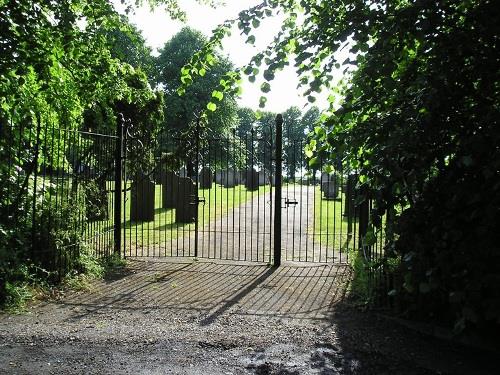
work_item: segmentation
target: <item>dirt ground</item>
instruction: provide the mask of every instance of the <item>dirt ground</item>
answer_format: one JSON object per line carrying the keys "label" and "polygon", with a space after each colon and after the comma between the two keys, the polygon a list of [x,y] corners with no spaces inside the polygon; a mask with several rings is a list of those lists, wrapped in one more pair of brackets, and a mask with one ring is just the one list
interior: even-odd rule
{"label": "dirt ground", "polygon": [[334,374],[498,374],[495,359],[491,354],[458,346],[416,333],[376,314],[363,312],[353,306],[346,297],[351,271],[347,265],[300,265],[286,264],[278,270],[265,265],[177,260],[143,260],[130,260],[126,268],[93,285],[90,291],[68,293],[57,299],[34,304],[25,315],[0,315],[0,373],[15,374]]}

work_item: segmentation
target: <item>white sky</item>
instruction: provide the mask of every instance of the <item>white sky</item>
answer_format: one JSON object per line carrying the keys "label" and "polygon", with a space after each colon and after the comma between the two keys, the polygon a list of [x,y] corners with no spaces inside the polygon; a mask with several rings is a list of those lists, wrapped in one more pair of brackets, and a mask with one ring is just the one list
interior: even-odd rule
{"label": "white sky", "polygon": [[[258,4],[260,0],[226,0],[227,5],[214,9],[208,6],[201,5],[193,0],[179,0],[180,5],[187,13],[187,25],[202,32],[208,36],[215,27],[227,19],[236,18],[240,11],[254,5]],[[179,21],[174,21],[169,18],[165,11],[159,8],[151,12],[148,5],[135,10],[135,14],[129,15],[130,20],[141,30],[148,44],[155,51],[160,48],[185,25]],[[256,40],[255,47],[244,43],[246,37],[240,36],[236,26],[231,36],[223,43],[223,51],[238,68],[248,63],[253,55],[267,47],[281,26],[281,17],[277,16],[264,21],[255,32]],[[271,83],[272,91],[266,95],[268,99],[265,109],[276,112],[281,112],[293,105],[303,108],[308,104],[307,100],[300,95],[301,91],[297,87],[298,81],[296,73],[290,66],[281,71]],[[260,90],[261,79],[252,84],[245,79],[243,86],[243,95],[238,101],[240,105],[258,109],[259,99],[262,94]],[[315,105],[323,109],[327,109],[327,93],[319,96]],[[120,0],[113,0],[118,11],[124,8],[120,4]]]}

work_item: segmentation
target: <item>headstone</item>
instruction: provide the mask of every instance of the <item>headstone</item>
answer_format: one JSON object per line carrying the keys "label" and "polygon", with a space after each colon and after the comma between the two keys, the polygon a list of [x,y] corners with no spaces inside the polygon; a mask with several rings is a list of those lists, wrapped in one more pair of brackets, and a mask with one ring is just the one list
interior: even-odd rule
{"label": "headstone", "polygon": [[322,174],[321,172],[320,187],[321,191],[323,192],[323,187],[327,185],[323,185],[326,183],[334,180],[334,175],[331,175],[325,172],[323,172]]}
{"label": "headstone", "polygon": [[178,180],[178,193],[175,206],[176,212],[175,217],[176,223],[191,223],[196,221],[197,217],[198,206],[196,200],[197,196],[197,192],[196,185],[191,178],[186,178],[180,177]]}
{"label": "headstone", "polygon": [[211,171],[208,167],[204,167],[201,171],[199,175],[199,185],[201,189],[211,189],[212,185],[213,177],[213,175]]}
{"label": "headstone", "polygon": [[132,183],[131,192],[130,220],[134,222],[145,222],[154,220],[154,215],[155,185],[146,174],[138,173]]}
{"label": "headstone", "polygon": [[187,171],[185,167],[182,167],[179,171],[178,176],[181,177],[185,177],[183,178],[187,177]]}
{"label": "headstone", "polygon": [[259,186],[267,185],[265,184],[269,181],[266,181],[266,180],[268,176],[267,176],[265,171],[263,170],[262,170],[258,172],[258,180]]}
{"label": "headstone", "polygon": [[238,185],[245,184],[246,178],[246,171],[244,170],[241,170],[237,171],[237,183]]}
{"label": "headstone", "polygon": [[217,171],[216,170],[215,177],[215,182],[220,185],[223,185],[224,183],[224,175],[223,171],[219,171],[221,170]]}
{"label": "headstone", "polygon": [[337,199],[339,190],[338,188],[338,184],[336,180],[330,180],[332,181],[324,182],[322,184],[322,189],[324,196],[325,199]]}
{"label": "headstone", "polygon": [[251,191],[258,190],[259,184],[259,175],[258,173],[254,168],[247,170],[246,174],[245,185],[246,189]]}
{"label": "headstone", "polygon": [[236,173],[234,170],[230,169],[229,169],[223,172],[223,184],[225,188],[233,188],[236,184]]}
{"label": "headstone", "polygon": [[177,199],[178,185],[178,181],[179,177],[172,171],[166,171],[164,178],[162,182],[162,208],[175,208],[175,203]]}
{"label": "headstone", "polygon": [[276,176],[272,175],[270,176],[269,177],[269,178],[271,186],[275,186],[275,177]]}

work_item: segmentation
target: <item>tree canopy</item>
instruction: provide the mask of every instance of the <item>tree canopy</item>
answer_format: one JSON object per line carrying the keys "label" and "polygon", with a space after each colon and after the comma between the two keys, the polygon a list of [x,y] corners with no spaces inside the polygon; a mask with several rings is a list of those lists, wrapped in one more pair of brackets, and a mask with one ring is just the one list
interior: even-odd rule
{"label": "tree canopy", "polygon": [[224,95],[220,92],[215,93],[222,75],[234,68],[230,61],[218,53],[214,55],[211,69],[199,72],[201,77],[190,85],[182,96],[178,96],[177,89],[181,82],[181,69],[189,60],[207,41],[203,34],[185,26],[181,31],[172,37],[161,50],[156,62],[157,76],[157,82],[164,90],[166,99],[165,110],[167,130],[178,132],[184,130],[203,111],[214,95],[217,95],[220,100],[217,105],[218,109],[217,114],[208,115],[208,128],[212,131],[212,135],[219,135],[227,132],[235,122],[237,113],[237,108],[235,100],[231,95]]}

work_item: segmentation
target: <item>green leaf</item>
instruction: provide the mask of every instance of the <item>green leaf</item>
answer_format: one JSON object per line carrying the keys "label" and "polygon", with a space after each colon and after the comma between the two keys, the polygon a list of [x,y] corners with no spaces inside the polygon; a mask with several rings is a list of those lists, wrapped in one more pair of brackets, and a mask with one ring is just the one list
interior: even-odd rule
{"label": "green leaf", "polygon": [[208,110],[213,112],[216,111],[217,107],[217,105],[215,103],[211,102],[210,101],[207,105],[207,108]]}
{"label": "green leaf", "polygon": [[259,100],[259,106],[260,108],[264,108],[266,104],[267,100],[268,99],[264,96],[261,96]]}
{"label": "green leaf", "polygon": [[218,99],[216,100],[222,101],[224,96],[223,92],[215,90],[212,93],[212,97]]}
{"label": "green leaf", "polygon": [[206,73],[206,69],[202,68],[200,68],[198,74],[199,72],[199,75],[203,77],[203,75],[204,77]]}
{"label": "green leaf", "polygon": [[271,88],[270,84],[268,82],[264,82],[264,84],[263,82],[260,88],[262,92],[266,93],[270,92]]}
{"label": "green leaf", "polygon": [[311,168],[315,168],[319,166],[320,162],[318,157],[314,157],[309,160],[309,165]]}
{"label": "green leaf", "polygon": [[181,81],[183,84],[187,84],[188,85],[192,83],[193,81],[191,76],[189,75],[184,75],[186,76],[181,76]]}
{"label": "green leaf", "polygon": [[251,35],[247,38],[246,43],[248,44],[252,44],[252,45],[254,44],[256,39],[254,35]]}

